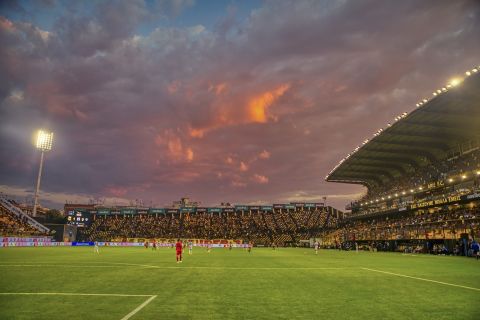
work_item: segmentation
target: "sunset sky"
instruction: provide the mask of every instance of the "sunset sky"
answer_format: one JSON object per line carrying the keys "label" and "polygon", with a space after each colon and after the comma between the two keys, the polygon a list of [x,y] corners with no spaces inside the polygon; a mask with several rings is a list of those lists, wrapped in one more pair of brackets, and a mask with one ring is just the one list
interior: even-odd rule
{"label": "sunset sky", "polygon": [[326,195],[327,203],[343,210],[346,203],[365,192],[364,187],[324,182],[324,178],[337,162],[399,114],[414,109],[416,102],[464,71],[480,63],[480,2],[475,0],[284,1],[194,0],[136,1],[22,1],[2,0],[0,4],[0,191],[21,198],[32,196],[40,155],[32,143],[35,130],[42,128],[54,131],[54,149],[46,155],[41,198],[43,205],[61,207],[65,201],[86,202],[92,198],[105,199],[110,204],[142,199],[146,205],[164,206],[184,195],[209,206],[227,202],[239,204],[321,201]]}

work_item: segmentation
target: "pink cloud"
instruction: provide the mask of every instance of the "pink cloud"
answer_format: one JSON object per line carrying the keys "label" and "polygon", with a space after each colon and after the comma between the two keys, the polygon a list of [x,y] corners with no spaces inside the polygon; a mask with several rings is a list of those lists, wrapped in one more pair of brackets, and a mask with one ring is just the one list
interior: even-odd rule
{"label": "pink cloud", "polygon": [[263,184],[267,184],[269,181],[268,177],[264,176],[265,175],[254,174],[254,177],[253,175],[252,180],[256,182],[256,183]]}

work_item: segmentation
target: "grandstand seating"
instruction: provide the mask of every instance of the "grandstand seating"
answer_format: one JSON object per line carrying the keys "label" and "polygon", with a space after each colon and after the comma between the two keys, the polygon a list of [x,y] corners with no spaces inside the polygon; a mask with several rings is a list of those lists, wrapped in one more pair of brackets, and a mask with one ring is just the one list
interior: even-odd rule
{"label": "grandstand seating", "polygon": [[[145,215],[122,216],[118,215],[110,216],[97,216],[90,226],[79,233],[84,240],[108,240],[122,238],[159,238],[170,239],[179,237],[193,239],[240,239],[259,244],[267,245],[274,244],[283,246],[296,243],[299,239],[308,239],[321,231],[324,227],[328,216],[332,209],[326,210],[321,209],[311,210],[296,209],[298,210],[279,210],[268,212],[252,212],[200,213]],[[336,217],[331,216],[332,223],[336,224]]]}
{"label": "grandstand seating", "polygon": [[0,235],[5,237],[8,236],[18,236],[22,237],[25,236],[35,236],[46,235],[46,233],[39,230],[28,223],[26,217],[20,217],[13,213],[2,205],[0,205]]}

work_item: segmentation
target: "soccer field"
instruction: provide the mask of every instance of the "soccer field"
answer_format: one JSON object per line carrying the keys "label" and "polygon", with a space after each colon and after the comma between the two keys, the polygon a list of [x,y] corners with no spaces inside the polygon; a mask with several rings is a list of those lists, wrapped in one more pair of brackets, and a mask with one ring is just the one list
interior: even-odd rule
{"label": "soccer field", "polygon": [[6,248],[0,250],[0,319],[436,319],[480,319],[480,260],[455,257],[398,254],[394,253],[342,252],[322,249],[317,256],[312,249],[284,249],[254,248],[250,254],[242,249],[215,249],[210,253],[195,247],[192,255],[185,254],[183,264],[175,264],[175,250],[163,247],[157,251],[143,248],[100,248],[100,255],[94,255],[92,247],[59,247],[55,248]]}

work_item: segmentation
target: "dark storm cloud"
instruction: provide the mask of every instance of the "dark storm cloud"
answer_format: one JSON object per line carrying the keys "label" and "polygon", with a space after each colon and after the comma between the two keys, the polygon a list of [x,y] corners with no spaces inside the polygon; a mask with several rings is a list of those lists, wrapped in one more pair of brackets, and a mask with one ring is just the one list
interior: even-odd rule
{"label": "dark storm cloud", "polygon": [[398,114],[412,109],[416,101],[455,75],[479,63],[480,8],[476,1],[268,1],[244,20],[237,19],[232,6],[212,31],[200,25],[179,27],[160,25],[147,34],[138,34],[138,26],[144,22],[160,20],[193,4],[188,1],[161,2],[151,8],[142,1],[102,2],[88,15],[76,10],[63,11],[48,32],[27,21],[0,18],[0,72],[8,76],[0,78],[0,184],[27,188],[33,184],[38,158],[31,146],[31,135],[36,127],[48,127],[56,133],[54,150],[48,154],[43,188],[54,194],[74,194],[151,200],[162,205],[185,194],[206,203],[305,200],[319,200],[326,194],[336,206],[347,202],[361,188],[323,182],[324,176],[340,159]]}

